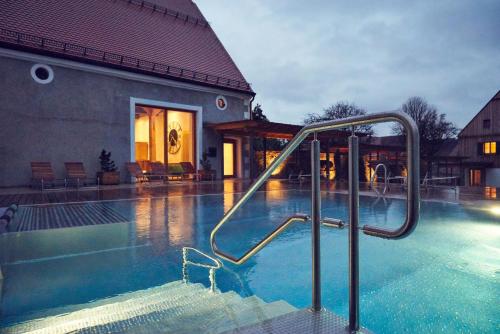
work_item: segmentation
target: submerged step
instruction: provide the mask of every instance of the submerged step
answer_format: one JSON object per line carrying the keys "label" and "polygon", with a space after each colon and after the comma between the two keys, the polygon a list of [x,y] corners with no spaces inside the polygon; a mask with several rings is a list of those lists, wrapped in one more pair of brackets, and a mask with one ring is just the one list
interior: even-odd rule
{"label": "submerged step", "polygon": [[157,287],[128,293],[85,304],[67,307],[63,307],[38,313],[39,318],[1,329],[1,333],[113,333],[154,333],[158,332],[186,334],[191,333],[217,333],[261,322],[274,317],[292,312],[297,309],[282,301],[266,303],[256,296],[244,298],[232,291],[223,293],[211,291],[200,284],[185,284],[180,281],[176,281]]}

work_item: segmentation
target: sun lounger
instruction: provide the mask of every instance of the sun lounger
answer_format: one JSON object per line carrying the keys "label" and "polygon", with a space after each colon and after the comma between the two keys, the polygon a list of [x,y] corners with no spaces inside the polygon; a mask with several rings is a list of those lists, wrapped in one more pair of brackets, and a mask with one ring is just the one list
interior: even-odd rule
{"label": "sun lounger", "polygon": [[130,176],[135,178],[137,182],[144,182],[148,181],[148,179],[146,175],[143,171],[138,162],[128,162],[125,164],[128,172],[129,172]]}
{"label": "sun lounger", "polygon": [[201,176],[196,170],[192,164],[191,162],[181,162],[180,164],[184,172],[184,177],[188,177],[192,176],[195,180],[199,181]]}
{"label": "sun lounger", "polygon": [[148,174],[147,175],[148,180],[160,180],[164,182],[168,181],[168,174],[166,168],[164,164],[160,162],[150,162],[149,164],[150,170]]}
{"label": "sun lounger", "polygon": [[75,185],[78,189],[82,186],[96,185],[99,186],[100,180],[97,178],[90,178],[88,177],[82,162],[65,162],[66,176],[66,183],[65,181],[66,186],[71,185]]}
{"label": "sun lounger", "polygon": [[168,166],[168,172],[167,170],[168,178],[171,179],[182,180],[185,174],[185,172],[181,164],[179,163],[169,163]]}
{"label": "sun lounger", "polygon": [[32,174],[31,183],[31,187],[40,186],[42,191],[48,187],[55,187],[59,181],[64,182],[64,180],[56,179],[55,175],[50,162],[31,162],[31,166]]}
{"label": "sun lounger", "polygon": [[294,173],[289,174],[289,176],[288,181],[293,183],[294,182],[302,183],[304,181],[308,178],[312,177],[311,176],[310,174],[304,174],[303,170],[300,170],[298,174],[292,174]]}

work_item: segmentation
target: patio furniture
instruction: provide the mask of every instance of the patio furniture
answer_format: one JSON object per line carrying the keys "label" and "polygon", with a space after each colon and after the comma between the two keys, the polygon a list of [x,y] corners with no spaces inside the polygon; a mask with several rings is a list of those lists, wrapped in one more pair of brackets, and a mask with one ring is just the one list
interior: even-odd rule
{"label": "patio furniture", "polygon": [[197,172],[191,162],[181,162],[180,164],[183,169],[184,173],[184,177],[189,176],[187,177],[192,176],[195,180],[199,181],[200,179],[201,174]]}
{"label": "patio furniture", "polygon": [[296,174],[290,173],[289,176],[288,181],[294,183],[302,183],[306,178],[310,178],[311,176],[311,174],[304,174],[303,170],[300,170],[298,174]]}
{"label": "patio furniture", "polygon": [[171,179],[182,180],[185,174],[185,172],[181,164],[179,163],[169,163],[168,165],[167,172],[168,178]]}
{"label": "patio furniture", "polygon": [[40,186],[42,191],[48,186],[55,187],[58,181],[66,181],[61,179],[56,179],[55,175],[50,162],[31,162],[31,168],[32,172],[31,185],[33,187],[37,185]]}
{"label": "patio furniture", "polygon": [[129,171],[130,176],[135,178],[137,182],[147,182],[148,180],[147,176],[142,169],[139,164],[140,163],[134,162],[129,162],[125,163],[128,173]]}
{"label": "patio furniture", "polygon": [[151,162],[149,163],[149,167],[150,169],[148,174],[147,175],[148,180],[154,180],[152,179],[160,180],[164,182],[168,181],[168,174],[166,168],[164,164],[156,161],[157,162]]}
{"label": "patio furniture", "polygon": [[208,170],[200,169],[202,170],[198,170],[199,178],[200,180],[207,181],[214,181],[216,177],[216,171],[214,170]]}
{"label": "patio furniture", "polygon": [[73,183],[78,189],[82,186],[95,185],[99,188],[100,182],[100,178],[90,178],[88,177],[82,162],[65,162],[66,175],[65,184],[67,186]]}

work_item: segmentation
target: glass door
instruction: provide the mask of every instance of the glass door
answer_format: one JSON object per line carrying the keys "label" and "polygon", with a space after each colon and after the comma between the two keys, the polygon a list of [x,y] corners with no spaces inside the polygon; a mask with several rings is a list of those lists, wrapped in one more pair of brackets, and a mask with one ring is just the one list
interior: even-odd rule
{"label": "glass door", "polygon": [[148,106],[137,106],[135,114],[135,160],[138,162],[142,169],[147,171],[150,162],[160,162],[164,164],[169,168],[181,172],[180,168],[185,169],[192,173],[196,167],[196,152],[195,113],[186,111],[170,110]]}
{"label": "glass door", "polygon": [[236,177],[236,143],[234,140],[230,140],[226,139],[223,144],[223,169],[224,177],[227,178]]}

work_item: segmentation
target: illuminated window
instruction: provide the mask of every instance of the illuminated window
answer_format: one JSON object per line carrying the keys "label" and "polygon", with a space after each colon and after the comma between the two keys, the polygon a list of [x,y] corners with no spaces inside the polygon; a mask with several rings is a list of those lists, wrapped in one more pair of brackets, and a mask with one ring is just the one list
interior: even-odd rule
{"label": "illuminated window", "polygon": [[231,140],[227,140],[227,141],[223,143],[223,155],[224,165],[223,167],[224,177],[235,177],[235,173],[236,155],[235,157],[236,144],[235,142]]}
{"label": "illuminated window", "polygon": [[193,168],[196,168],[195,149],[196,138],[195,133],[195,117],[194,113],[182,111],[170,110],[146,106],[137,106],[135,114],[135,158],[146,171],[149,162],[160,162],[166,164],[171,164],[190,163]]}
{"label": "illuminated window", "polygon": [[497,150],[496,146],[496,142],[486,142],[484,143],[483,144],[483,152],[485,155],[489,155],[496,154]]}

